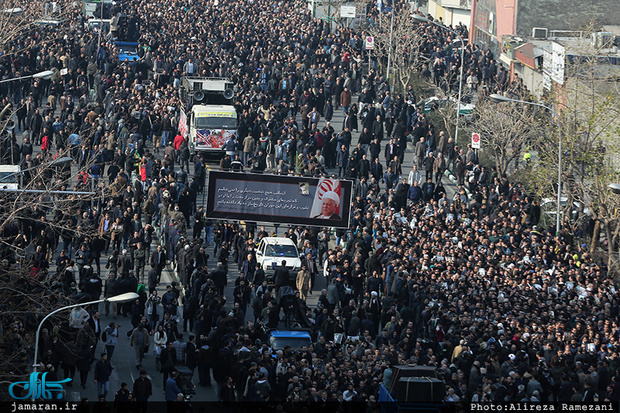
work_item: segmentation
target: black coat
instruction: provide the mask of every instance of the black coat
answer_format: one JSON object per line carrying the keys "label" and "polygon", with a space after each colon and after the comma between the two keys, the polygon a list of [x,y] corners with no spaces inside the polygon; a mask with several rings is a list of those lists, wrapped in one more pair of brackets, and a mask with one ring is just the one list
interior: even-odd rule
{"label": "black coat", "polygon": [[287,286],[285,285],[290,285],[290,277],[289,270],[285,267],[277,267],[274,274],[275,284],[276,287]]}
{"label": "black coat", "polygon": [[359,177],[364,177],[369,178],[370,168],[370,164],[369,160],[365,160],[363,159],[359,161],[358,166],[358,173]]}
{"label": "black coat", "polygon": [[140,376],[134,383],[133,390],[134,396],[138,401],[146,399],[152,395],[152,384],[150,379],[146,378],[143,380]]}
{"label": "black coat", "polygon": [[211,277],[216,286],[221,289],[225,287],[226,285],[226,273],[223,269],[219,269],[212,272]]}
{"label": "black coat", "polygon": [[375,120],[372,127],[372,137],[373,139],[378,138],[380,143],[382,141],[384,133],[383,122]]}
{"label": "black coat", "polygon": [[254,279],[253,281],[254,285],[258,286],[262,285],[262,283],[265,277],[265,272],[262,268],[256,270],[254,275]]}
{"label": "black coat", "polygon": [[104,363],[102,360],[98,360],[95,366],[95,371],[94,378],[96,381],[104,383],[108,381],[110,375],[113,369],[109,360],[106,360]]}
{"label": "black coat", "polygon": [[196,367],[197,363],[197,358],[196,347],[194,343],[188,342],[186,345],[185,351],[186,355],[186,366],[192,370]]}
{"label": "black coat", "polygon": [[[95,321],[93,317],[89,318],[87,322],[89,323],[91,327],[93,332],[94,332],[97,339],[99,339],[101,335],[101,333],[106,327],[100,318],[98,321],[99,328],[97,331],[95,328]],[[99,298],[97,297],[98,298],[94,298],[94,300]]]}
{"label": "black coat", "polygon": [[161,257],[160,258],[160,253],[156,250],[152,253],[151,258],[151,265],[153,265],[157,268],[163,269],[165,267],[166,263],[166,254],[164,250],[162,249],[161,253]]}
{"label": "black coat", "polygon": [[161,372],[171,372],[174,370],[174,366],[177,364],[177,360],[176,351],[173,347],[173,349],[164,348],[161,352],[160,358],[161,368]]}
{"label": "black coat", "polygon": [[93,361],[94,361],[94,357],[89,349],[85,348],[78,352],[78,357],[76,366],[79,371],[90,371],[91,366]]}

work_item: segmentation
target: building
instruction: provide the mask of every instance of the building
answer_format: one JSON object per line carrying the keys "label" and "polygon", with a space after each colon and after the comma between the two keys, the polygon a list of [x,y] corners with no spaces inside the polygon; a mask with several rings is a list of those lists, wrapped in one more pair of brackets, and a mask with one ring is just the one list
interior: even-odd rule
{"label": "building", "polygon": [[477,0],[472,2],[470,33],[470,42],[490,49],[497,57],[502,48],[502,36],[518,36],[525,39],[533,37],[534,30],[538,28],[542,33],[546,30],[567,31],[584,30],[593,23],[597,26],[620,23],[620,8],[610,2],[595,0]]}
{"label": "building", "polygon": [[547,39],[534,39],[527,42],[517,36],[503,36],[502,41],[503,45],[499,60],[508,69],[512,79],[516,76],[522,79],[525,86],[531,93],[540,98],[548,91],[555,90],[564,86],[566,82],[582,77],[579,70],[587,70],[588,77],[600,82],[602,90],[609,86],[609,82],[617,82],[620,78],[620,51],[614,41],[617,26],[603,26],[604,31],[588,34],[580,31],[572,32],[551,30]]}
{"label": "building", "polygon": [[450,26],[455,27],[460,24],[469,27],[471,20],[471,16],[472,0],[429,0],[428,5],[428,13],[432,15],[435,19],[443,21],[444,24]]}

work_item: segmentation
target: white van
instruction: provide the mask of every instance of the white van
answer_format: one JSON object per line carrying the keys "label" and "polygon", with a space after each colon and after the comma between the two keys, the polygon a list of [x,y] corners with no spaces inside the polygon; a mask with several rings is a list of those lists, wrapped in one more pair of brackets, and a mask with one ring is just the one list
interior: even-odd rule
{"label": "white van", "polygon": [[15,190],[19,189],[20,175],[21,169],[19,165],[0,165],[0,188],[4,189]]}
{"label": "white van", "polygon": [[296,278],[296,272],[300,270],[302,263],[296,246],[291,239],[283,237],[264,237],[260,242],[256,253],[257,257],[257,261],[265,271],[268,282],[272,279],[276,267],[281,266],[282,260],[286,261],[286,267],[290,272],[291,279]]}

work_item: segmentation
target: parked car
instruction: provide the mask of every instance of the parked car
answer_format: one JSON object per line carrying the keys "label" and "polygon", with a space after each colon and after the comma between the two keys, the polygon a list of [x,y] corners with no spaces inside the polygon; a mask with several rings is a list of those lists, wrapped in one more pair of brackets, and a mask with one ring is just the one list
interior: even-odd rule
{"label": "parked car", "polygon": [[291,239],[283,237],[264,237],[259,244],[256,254],[257,256],[257,262],[261,265],[265,272],[267,281],[272,285],[275,268],[281,265],[282,261],[286,261],[286,268],[290,271],[291,281],[296,277],[296,271],[299,271],[301,267],[301,260],[296,246]]}
{"label": "parked car", "polygon": [[[424,108],[424,113],[428,113],[439,108],[445,107],[449,100],[456,106],[458,102],[457,98],[451,97],[448,98],[444,97],[439,97],[433,96],[428,98],[421,101],[421,102],[417,105]],[[462,101],[460,107],[460,115],[464,117],[468,120],[472,119],[474,108],[475,110],[475,104],[470,103],[466,103]]]}
{"label": "parked car", "polygon": [[115,42],[115,45],[118,51],[118,58],[119,62],[136,61],[140,60],[138,52],[139,43],[135,42]]}
{"label": "parked car", "polygon": [[[546,215],[553,218],[555,221],[557,213],[557,198],[543,198],[540,204],[542,212]],[[571,212],[571,219],[573,222],[576,218],[581,208],[581,203],[574,200],[573,205]],[[567,204],[568,198],[566,197],[561,197],[560,205],[561,207],[561,213],[563,214]],[[588,207],[584,207],[582,212],[586,215],[591,215],[591,211]]]}
{"label": "parked car", "polygon": [[300,351],[304,345],[307,349],[312,343],[312,339],[310,333],[306,331],[286,330],[274,330],[269,333],[269,345],[274,353],[279,350],[282,350],[289,345],[292,351]]}

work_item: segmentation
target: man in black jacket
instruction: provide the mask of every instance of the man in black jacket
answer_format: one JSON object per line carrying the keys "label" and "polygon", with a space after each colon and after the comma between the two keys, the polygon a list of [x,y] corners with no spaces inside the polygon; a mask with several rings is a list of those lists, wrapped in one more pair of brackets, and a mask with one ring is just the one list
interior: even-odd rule
{"label": "man in black jacket", "polygon": [[95,368],[94,379],[97,386],[98,396],[99,398],[103,397],[104,399],[107,395],[109,390],[109,378],[113,369],[109,360],[108,361],[107,353],[102,353],[100,360],[96,362]]}
{"label": "man in black jacket", "polygon": [[151,256],[151,264],[157,272],[158,281],[159,280],[162,272],[165,267],[166,263],[166,255],[161,245],[158,245],[156,249]]}
{"label": "man in black jacket", "polygon": [[277,267],[274,273],[274,277],[276,290],[279,290],[281,287],[290,285],[290,278],[289,271],[286,267],[286,260],[283,260],[280,267]]}
{"label": "man in black jacket", "polygon": [[219,295],[223,295],[227,282],[227,273],[222,263],[218,261],[217,266],[217,270],[211,272],[209,276],[213,281],[215,285]]}
{"label": "man in black jacket", "polygon": [[185,363],[187,367],[191,370],[193,375],[195,369],[197,365],[198,360],[198,356],[196,347],[195,342],[195,335],[190,335],[188,340],[190,340],[186,343],[185,352]]}
{"label": "man in black jacket", "polygon": [[219,397],[222,402],[229,403],[236,401],[235,394],[235,388],[234,381],[232,377],[228,376],[226,379],[226,385],[222,386],[219,392]]}
{"label": "man in black jacket", "polygon": [[[93,331],[98,342],[100,338],[103,327],[101,322],[100,315],[99,311],[95,311],[92,316],[88,319],[87,323],[89,324]],[[91,353],[92,351],[93,355],[96,349],[96,344],[91,348]],[[99,298],[99,297],[92,299],[95,300]],[[105,359],[108,359],[107,354]]]}
{"label": "man in black jacket", "polygon": [[24,139],[20,149],[21,158],[22,162],[26,157],[28,155],[32,155],[33,153],[33,147],[28,136],[27,135]]}
{"label": "man in black jacket", "polygon": [[147,404],[148,400],[152,395],[152,384],[150,380],[147,376],[147,372],[144,370],[140,370],[140,375],[135,381],[133,387],[133,396],[137,403],[138,407],[137,412],[140,413],[146,413],[147,409]]}
{"label": "man in black jacket", "polygon": [[35,145],[40,145],[41,141],[41,134],[43,123],[43,118],[40,113],[38,108],[36,109],[34,114],[31,119],[30,123],[30,127],[33,141]]}
{"label": "man in black jacket", "polygon": [[394,157],[395,156],[399,156],[400,158],[400,150],[397,144],[395,143],[393,138],[391,138],[388,143],[385,147],[384,154],[386,162],[387,163],[389,163]]}
{"label": "man in black jacket", "polygon": [[372,135],[373,139],[378,139],[379,144],[382,140],[384,135],[384,129],[382,120],[380,115],[377,115],[375,120],[372,126]]}
{"label": "man in black jacket", "polygon": [[166,347],[162,350],[160,355],[161,371],[163,374],[163,385],[164,389],[167,380],[171,372],[174,371],[175,366],[178,362],[177,358],[176,351],[173,346],[173,341],[169,340],[166,345]]}
{"label": "man in black jacket", "polygon": [[373,142],[369,144],[369,150],[371,161],[371,162],[375,162],[373,161],[378,158],[381,151],[381,146],[378,138],[374,138]]}
{"label": "man in black jacket", "polygon": [[368,179],[369,177],[371,166],[369,161],[367,158],[366,154],[364,153],[359,161],[358,166],[358,175],[359,179],[364,178]]}

